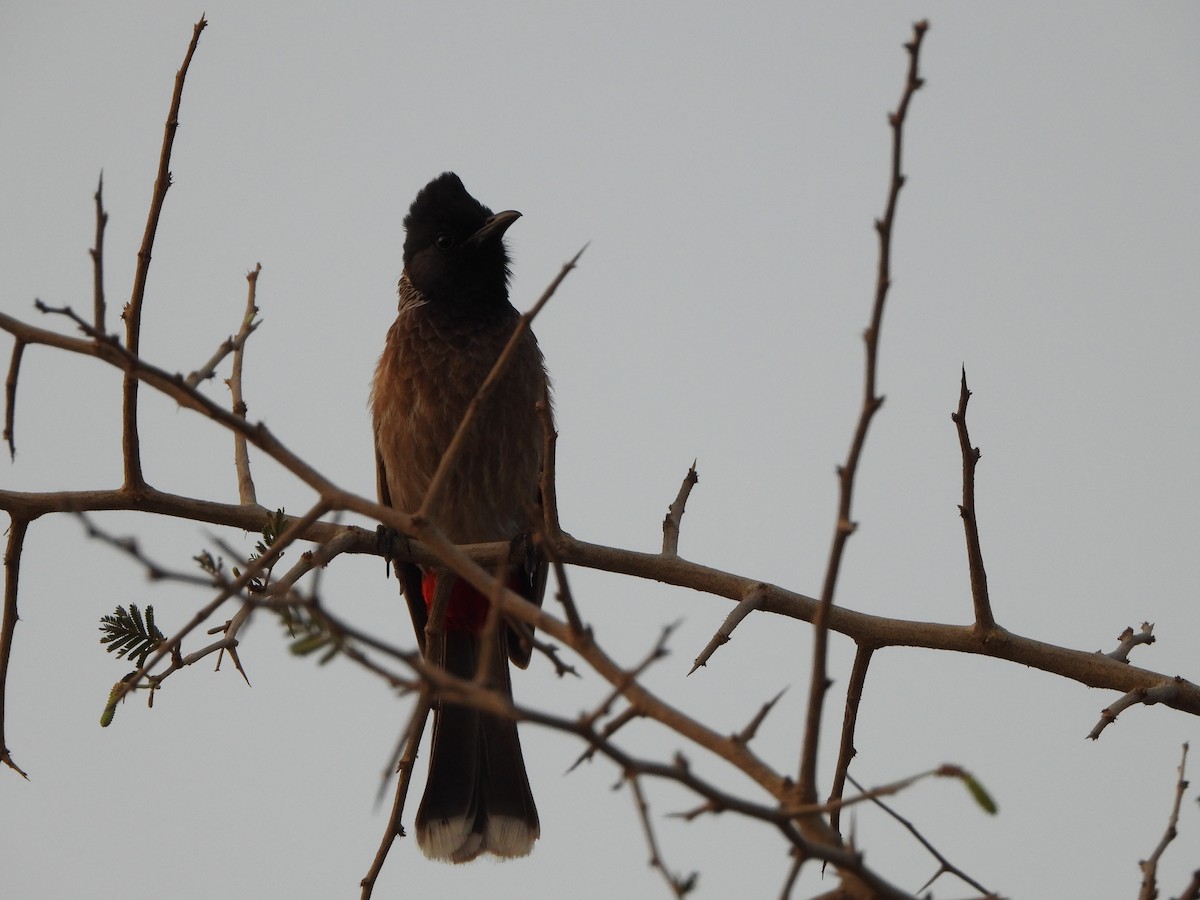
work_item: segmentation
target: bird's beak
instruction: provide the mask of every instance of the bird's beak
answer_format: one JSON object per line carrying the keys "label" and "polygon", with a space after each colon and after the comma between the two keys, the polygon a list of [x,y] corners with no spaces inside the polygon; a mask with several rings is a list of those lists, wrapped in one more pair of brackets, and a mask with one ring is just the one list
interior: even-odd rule
{"label": "bird's beak", "polygon": [[521,213],[514,210],[506,210],[493,215],[473,234],[468,238],[467,243],[473,245],[478,245],[490,239],[499,239],[516,220],[521,217]]}

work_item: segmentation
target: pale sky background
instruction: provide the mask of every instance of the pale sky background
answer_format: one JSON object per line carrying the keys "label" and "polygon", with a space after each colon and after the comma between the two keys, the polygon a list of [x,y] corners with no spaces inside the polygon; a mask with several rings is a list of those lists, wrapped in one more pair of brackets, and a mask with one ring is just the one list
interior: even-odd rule
{"label": "pale sky background", "polygon": [[[1200,218],[1200,4],[1190,3],[589,4],[22,3],[0,10],[0,309],[65,330],[32,310],[33,298],[90,310],[94,188],[104,170],[110,328],[128,294],[174,76],[202,7],[210,20],[189,76],[144,315],[143,353],[166,368],[191,371],[239,324],[247,270],[260,261],[262,325],[250,344],[245,388],[252,415],[344,487],[374,494],[367,384],[394,309],[405,208],[426,180],[452,168],[483,203],[525,213],[510,233],[514,304],[524,309],[581,244],[592,246],[535,326],[556,383],[563,525],[578,538],[656,550],[661,519],[693,457],[700,467],[680,546],[685,558],[817,594],[835,513],[835,466],[844,456],[857,407],[890,140],[885,117],[900,95],[912,21],[929,17],[921,90],[912,106],[879,378],[886,398],[865,454],[839,603],[883,615],[965,624],[971,612],[960,519],[958,447],[949,417],[964,362],[970,379],[983,546],[998,622],[1021,634],[1086,650],[1112,650],[1123,627],[1153,620],[1159,642],[1134,652],[1134,664],[1200,681],[1197,276]],[[61,516],[33,523],[27,541],[8,709],[8,742],[31,781],[0,770],[0,895],[11,898],[356,897],[387,816],[373,801],[408,705],[353,665],[292,659],[273,620],[253,621],[240,648],[254,686],[204,665],[172,677],[154,704],[127,702],[107,731],[97,724],[110,685],[130,669],[99,647],[97,620],[119,603],[153,604],[166,631],[179,626],[206,594],[147,582],[136,568]],[[877,654],[863,704],[853,775],[874,785],[951,761],[973,770],[999,801],[1000,816],[987,818],[956,784],[924,783],[895,800],[942,852],[993,890],[1015,898],[1130,897],[1167,820],[1182,742],[1200,737],[1197,720],[1164,708],[1133,708],[1095,744],[1083,739],[1114,695],[982,657],[893,649]],[[730,607],[724,599],[573,569],[582,613],[620,661],[634,665],[668,622],[683,621],[650,685],[723,731],[738,730],[766,698],[790,688],[754,746],[783,771],[795,771],[810,652],[809,626],[763,615],[747,622],[704,672],[683,675]],[[545,834],[529,860],[452,868],[425,861],[411,840],[393,850],[376,897],[663,897],[628,794],[605,761],[562,775],[581,749],[571,739],[529,727],[523,736]],[[114,487],[119,483],[119,375],[99,363],[31,347],[21,373],[15,464],[0,460],[0,484],[24,490]],[[668,865],[700,874],[697,898],[777,897],[789,863],[775,832],[729,815],[685,825],[666,816],[695,802],[670,786],[649,791]],[[228,437],[145,390],[143,452],[148,479],[160,489],[230,501],[237,497]],[[326,602],[392,640],[412,642],[402,604],[377,559],[342,559],[326,574]],[[915,892],[936,863],[880,812],[862,808],[853,825],[876,870]],[[127,514],[99,518],[176,568],[212,542],[209,527]],[[560,682],[541,661],[515,680],[519,698],[574,715],[607,693],[597,678]],[[1191,791],[1161,870],[1163,896],[1177,895],[1200,858],[1200,812]],[[628,730],[628,747],[664,758],[682,749],[701,773],[759,795],[706,754],[647,724]],[[255,471],[263,503],[303,511],[311,493],[261,459]],[[824,773],[830,772],[852,645],[835,638]],[[793,896],[828,889],[813,867]],[[973,893],[947,878],[933,888],[940,899]]]}

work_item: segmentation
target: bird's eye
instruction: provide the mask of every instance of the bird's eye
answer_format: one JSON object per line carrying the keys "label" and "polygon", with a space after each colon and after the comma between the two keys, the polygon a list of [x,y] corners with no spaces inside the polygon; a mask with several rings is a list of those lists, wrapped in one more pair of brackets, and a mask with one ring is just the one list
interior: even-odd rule
{"label": "bird's eye", "polygon": [[441,249],[449,249],[454,243],[454,237],[452,233],[448,232],[441,232],[436,236],[435,241],[436,246]]}

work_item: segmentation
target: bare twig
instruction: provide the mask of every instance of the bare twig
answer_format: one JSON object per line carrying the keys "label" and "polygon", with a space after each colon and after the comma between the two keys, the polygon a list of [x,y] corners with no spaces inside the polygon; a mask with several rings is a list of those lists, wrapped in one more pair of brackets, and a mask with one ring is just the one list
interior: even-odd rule
{"label": "bare twig", "polygon": [[780,900],[790,900],[792,891],[798,879],[804,864],[806,857],[794,848],[791,854],[791,863],[786,877],[780,893]]}
{"label": "bare twig", "polygon": [[16,395],[20,366],[25,345],[24,341],[19,338],[14,341],[9,368],[5,384],[5,420],[3,436],[8,445],[10,452],[10,459],[15,460],[15,409]]}
{"label": "bare twig", "polygon": [[93,327],[98,334],[105,334],[106,305],[103,276],[103,244],[108,215],[104,208],[102,199],[103,173],[101,172],[94,198],[96,210],[96,232],[94,245],[90,252],[93,262]]}
{"label": "bare twig", "polygon": [[[281,442],[261,423],[249,424],[198,391],[185,385],[182,375],[170,373],[131,353],[127,348],[107,340],[83,341],[44,329],[37,328],[0,312],[0,327],[28,343],[44,344],[73,352],[96,357],[138,378],[185,407],[201,413],[232,431],[244,434],[249,442],[269,455],[294,475],[319,493],[343,493],[333,483]],[[149,496],[152,492],[148,486],[126,487],[136,497]],[[73,316],[87,333],[92,333],[91,326]],[[393,519],[402,518],[407,525],[409,517],[398,513]],[[63,312],[46,308],[43,303],[39,308],[49,312]],[[372,507],[386,509],[373,503]]]}
{"label": "bare twig", "polygon": [[863,855],[855,849],[838,848],[837,859],[832,858],[826,846],[812,843],[790,822],[779,826],[780,832],[791,844],[794,859],[799,866],[810,858],[833,864],[842,872],[843,883],[832,890],[812,898],[812,900],[917,900],[916,896],[892,886],[864,866]]}
{"label": "bare twig", "polygon": [[1139,900],[1154,900],[1158,896],[1157,883],[1157,866],[1167,847],[1177,836],[1177,826],[1182,799],[1189,785],[1185,779],[1186,761],[1189,745],[1183,743],[1181,760],[1177,770],[1178,776],[1172,808],[1164,834],[1149,858],[1139,863],[1143,876]]}
{"label": "bare twig", "polygon": [[1115,721],[1120,713],[1126,709],[1135,705],[1154,705],[1161,702],[1171,705],[1178,701],[1180,691],[1189,683],[1177,676],[1167,682],[1158,684],[1152,687],[1142,687],[1129,691],[1116,701],[1102,710],[1100,719],[1087,737],[1092,740],[1096,740],[1107,726]]}
{"label": "bare twig", "polygon": [[984,567],[975,504],[975,471],[981,454],[978,448],[971,445],[966,419],[967,407],[971,393],[968,389],[964,366],[961,373],[960,392],[958,408],[951,416],[957,431],[962,459],[962,486],[963,498],[959,510],[963,522],[967,546],[968,565],[976,628],[986,637],[995,627],[995,621],[989,598],[986,571]]}
{"label": "bare twig", "polygon": [[[607,722],[598,735],[604,740],[608,740],[627,724],[639,717],[637,711],[631,707],[627,708]],[[590,744],[587,749],[578,757],[566,771],[570,773],[582,763],[591,760],[597,751],[597,747]],[[594,716],[585,717],[589,723],[594,720]]]}
{"label": "bare twig", "polygon": [[[293,590],[299,579],[309,572],[314,570],[317,574],[336,557],[355,548],[360,539],[355,530],[345,530],[322,543],[312,550],[302,553],[288,572],[277,578],[271,583],[272,592],[281,596],[286,592]],[[316,591],[315,584],[312,593],[315,599]]]}
{"label": "bare twig", "polygon": [[742,744],[747,744],[754,738],[765,719],[787,690],[785,687],[777,693],[773,698],[764,703],[744,728],[733,736],[734,740]]}
{"label": "bare twig", "polygon": [[28,525],[28,519],[12,516],[4,558],[5,580],[3,615],[0,621],[0,761],[27,779],[27,774],[14,762],[5,737],[5,705],[7,673],[15,627],[19,618],[17,605],[20,563],[23,544]]}
{"label": "bare twig", "polygon": [[663,533],[663,541],[662,552],[664,556],[677,556],[681,524],[687,501],[692,489],[698,482],[698,476],[694,460],[680,487],[676,498],[670,506],[662,525]]}
{"label": "bare twig", "polygon": [[405,835],[402,823],[403,811],[420,742],[431,707],[428,692],[423,692],[406,730],[405,746],[395,769],[399,774],[390,815],[378,848],[367,873],[361,881],[360,900],[369,900],[377,880],[395,839]]}
{"label": "bare twig", "polygon": [[89,539],[96,540],[111,547],[128,556],[145,569],[147,578],[152,581],[168,580],[178,583],[208,588],[214,584],[213,576],[171,570],[167,569],[145,554],[137,540],[131,537],[118,537],[102,529],[86,514],[80,512],[76,514]]}
{"label": "bare twig", "polygon": [[[859,644],[856,653],[847,689],[841,737],[839,745],[839,754],[833,778],[829,801],[834,802],[840,801],[843,796],[845,783],[850,763],[856,753],[854,741],[858,712],[862,696],[862,692],[874,649],[868,645]],[[840,834],[840,808],[833,811],[830,822],[832,828]]]}
{"label": "bare twig", "polygon": [[[201,33],[208,24],[203,15],[193,28],[193,35],[181,67],[176,74],[175,86],[166,122],[158,169],[142,243],[137,256],[138,260],[131,297],[122,314],[126,327],[126,347],[132,356],[139,355],[142,308],[156,231],[168,188],[171,184],[170,159],[187,71],[198,44]],[[122,444],[126,486],[135,489],[145,485],[142,471],[138,433],[137,398],[139,379],[133,372],[126,372],[123,385],[123,423]]]}
{"label": "bare twig", "polygon": [[234,348],[234,339],[231,334],[221,342],[211,356],[198,368],[189,373],[183,380],[186,385],[193,388],[201,383],[214,377],[216,373],[216,368],[224,358],[232,353]]}
{"label": "bare twig", "polygon": [[673,895],[681,900],[694,888],[698,873],[693,872],[686,879],[681,879],[669,870],[662,856],[650,817],[649,806],[642,789],[639,777],[631,772],[625,772],[626,783],[630,786],[635,805],[647,844],[650,855],[649,863],[651,867],[659,871]]}
{"label": "bare twig", "polygon": [[700,668],[705,666],[717,649],[730,641],[734,629],[752,612],[761,608],[764,600],[764,585],[755,585],[728,614],[720,627],[702,651],[695,659],[688,673],[689,676]]}
{"label": "bare twig", "polygon": [[666,657],[667,653],[666,647],[670,636],[678,625],[673,624],[664,627],[655,645],[639,664],[632,669],[622,673],[621,677],[611,682],[614,688],[596,707],[593,712],[580,719],[590,729],[595,723],[608,716],[613,706],[629,685],[636,684],[639,678],[655,663]]}
{"label": "bare twig", "polygon": [[903,130],[910,101],[923,82],[918,74],[919,52],[928,27],[928,21],[919,21],[913,25],[913,39],[904,45],[910,58],[905,86],[897,110],[888,117],[892,132],[891,178],[885,215],[875,225],[879,240],[879,257],[875,295],[870,324],[865,333],[865,372],[862,408],[846,461],[839,469],[839,504],[835,529],[818,608],[815,617],[809,694],[797,788],[800,800],[811,803],[816,801],[816,771],[823,703],[829,684],[827,672],[827,653],[829,621],[842,559],[848,539],[855,529],[851,511],[854,482],[870,422],[884,401],[875,391],[879,341],[885,300],[891,283],[891,239],[899,193],[905,181],[901,164]]}
{"label": "bare twig", "polygon": [[[220,671],[220,666],[225,654],[229,655],[236,669],[242,676],[247,686],[251,686],[247,673],[241,662],[237,649],[238,643],[237,635],[249,619],[255,607],[254,603],[246,600],[232,618],[216,629],[209,629],[209,634],[221,633],[222,638],[214,671]],[[155,684],[161,683],[162,678],[157,678]]]}
{"label": "bare twig", "polygon": [[553,644],[539,640],[535,634],[532,640],[532,646],[546,658],[554,668],[555,674],[559,677],[570,675],[581,677],[575,667],[563,660],[560,655],[560,648]]}
{"label": "bare twig", "polygon": [[1131,627],[1127,627],[1118,638],[1120,642],[1117,649],[1106,654],[1108,658],[1127,663],[1130,652],[1137,645],[1154,643],[1156,639],[1153,634],[1154,623],[1143,622],[1139,632],[1135,633]]}
{"label": "bare twig", "polygon": [[[255,320],[258,310],[254,303],[254,286],[262,264],[258,264],[256,268],[246,275],[247,279],[250,283],[248,305],[237,335],[230,335],[220,343],[208,360],[198,368],[187,375],[183,382],[188,386],[194,388],[215,376],[217,366],[228,356],[241,350],[247,338],[258,327],[259,322]],[[235,355],[234,367],[239,369],[239,363]]]}
{"label": "bare twig", "polygon": [[[87,322],[82,316],[75,312],[71,306],[53,307],[36,298],[34,304],[35,309],[44,314],[51,315],[62,315],[74,323],[80,331],[96,340],[104,340],[105,336],[96,331],[91,323]],[[108,339],[115,344],[117,340],[113,337]]]}
{"label": "bare twig", "polygon": [[[230,388],[233,414],[245,420],[248,409],[244,400],[242,375],[245,342],[258,324],[255,318],[258,312],[256,304],[256,293],[257,279],[262,267],[260,262],[247,276],[248,288],[246,308],[238,335],[234,339],[234,351],[231,375],[227,383]],[[238,478],[239,498],[243,504],[256,502],[256,492],[250,469],[247,443],[244,435],[234,432],[235,464]]]}

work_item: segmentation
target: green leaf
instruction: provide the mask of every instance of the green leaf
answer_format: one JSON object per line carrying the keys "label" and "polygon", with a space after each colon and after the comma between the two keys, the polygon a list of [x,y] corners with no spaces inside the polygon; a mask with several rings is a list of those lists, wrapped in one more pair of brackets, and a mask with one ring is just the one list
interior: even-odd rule
{"label": "green leaf", "polygon": [[998,812],[998,806],[985,788],[970,772],[955,764],[944,764],[932,773],[941,777],[949,777],[958,779],[965,785],[975,801],[985,812],[994,815]]}
{"label": "green leaf", "polygon": [[974,799],[980,805],[983,810],[989,814],[994,815],[998,813],[998,807],[994,800],[988,792],[983,786],[974,776],[969,773],[963,772],[963,781]]}
{"label": "green leaf", "polygon": [[155,624],[153,606],[148,604],[144,618],[137,605],[131,603],[128,610],[119,605],[111,615],[102,616],[99,627],[103,634],[99,642],[109,645],[105,649],[119,658],[127,657],[135,662],[139,668],[144,665],[147,656],[167,639]]}

